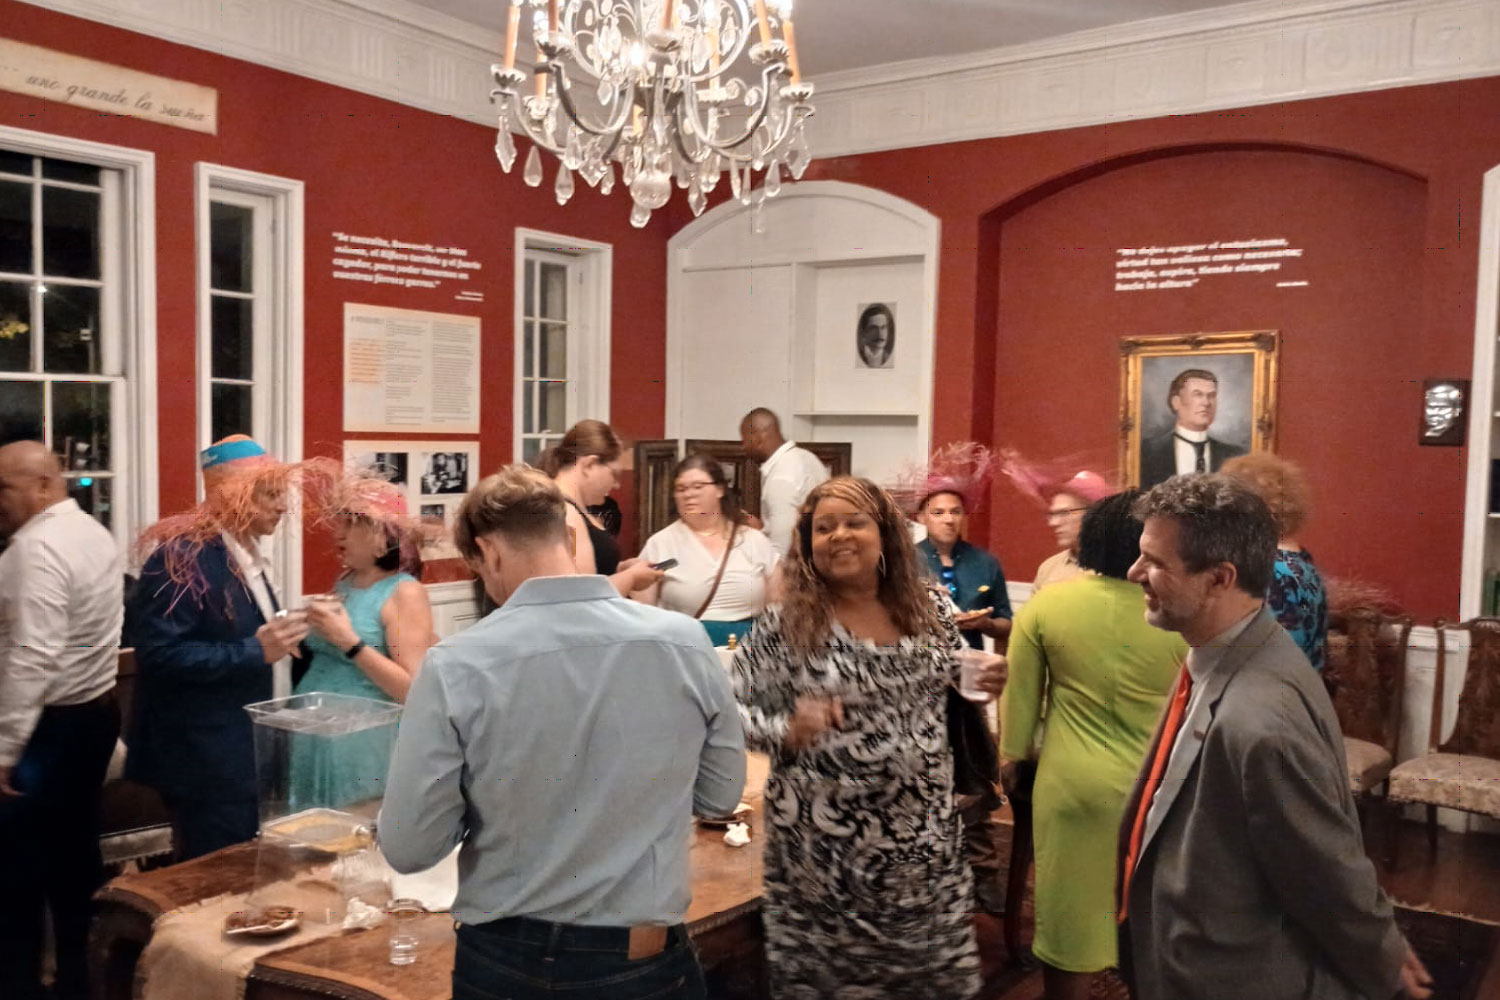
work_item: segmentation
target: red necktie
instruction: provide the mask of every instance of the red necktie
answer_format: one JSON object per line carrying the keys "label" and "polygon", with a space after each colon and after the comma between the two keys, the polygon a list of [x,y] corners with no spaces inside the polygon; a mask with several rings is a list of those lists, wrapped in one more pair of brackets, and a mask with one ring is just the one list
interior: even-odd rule
{"label": "red necktie", "polygon": [[1192,677],[1184,666],[1167,712],[1148,776],[1143,788],[1131,833],[1124,865],[1117,919],[1122,923],[1126,918],[1130,884],[1139,856],[1147,818],[1184,719],[1192,685]]}

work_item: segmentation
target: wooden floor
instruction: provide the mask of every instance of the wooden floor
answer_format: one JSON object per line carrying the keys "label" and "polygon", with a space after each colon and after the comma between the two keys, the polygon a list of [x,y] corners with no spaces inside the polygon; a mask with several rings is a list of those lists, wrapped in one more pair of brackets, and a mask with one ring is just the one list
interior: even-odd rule
{"label": "wooden floor", "polygon": [[[1414,823],[1401,823],[1398,864],[1394,871],[1385,857],[1374,858],[1381,885],[1393,900],[1411,908],[1426,908],[1500,924],[1500,836],[1489,834],[1460,834],[1440,831],[1436,856],[1429,856],[1424,826]],[[1025,972],[1012,968],[987,970],[986,988],[980,994],[981,1000],[1043,1000],[1042,977],[1039,971]],[[1500,1000],[1500,955],[1493,957],[1478,995],[1481,1000]],[[998,930],[992,937],[987,926],[980,925],[981,944],[998,938]],[[1384,837],[1370,837],[1370,847],[1381,846],[1383,855]]]}

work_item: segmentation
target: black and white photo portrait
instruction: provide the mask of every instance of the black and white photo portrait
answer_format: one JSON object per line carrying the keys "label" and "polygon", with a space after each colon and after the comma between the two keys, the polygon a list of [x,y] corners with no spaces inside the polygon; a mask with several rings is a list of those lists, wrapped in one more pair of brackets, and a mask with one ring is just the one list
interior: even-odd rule
{"label": "black and white photo portrait", "polygon": [[895,303],[871,303],[860,305],[856,331],[856,367],[867,369],[890,369],[894,367],[894,351],[896,332]]}
{"label": "black and white photo portrait", "polygon": [[408,484],[408,453],[389,451],[373,453],[371,467],[373,472],[393,484],[404,487]]}
{"label": "black and white photo portrait", "polygon": [[446,519],[446,505],[439,503],[420,505],[420,520],[436,524],[443,524]]}
{"label": "black and white photo portrait", "polygon": [[433,452],[428,455],[426,469],[421,478],[421,494],[425,496],[467,493],[469,486],[469,455],[465,452]]}

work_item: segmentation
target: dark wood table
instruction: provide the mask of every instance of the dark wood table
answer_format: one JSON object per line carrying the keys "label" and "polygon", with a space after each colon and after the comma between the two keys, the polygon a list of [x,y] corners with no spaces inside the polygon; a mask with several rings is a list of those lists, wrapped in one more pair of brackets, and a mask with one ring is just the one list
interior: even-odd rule
{"label": "dark wood table", "polygon": [[[96,1000],[132,1000],[138,959],[150,938],[155,918],[170,910],[226,893],[251,891],[257,880],[257,864],[270,867],[261,877],[286,878],[326,857],[273,848],[261,851],[252,843],[232,847],[186,863],[114,879],[99,891],[91,942],[91,966]],[[422,942],[415,965],[401,967],[389,965],[387,930],[353,931],[271,952],[259,959],[248,976],[245,1000],[450,1000],[455,934],[448,914],[430,914],[418,925]],[[758,839],[738,850],[724,845],[721,830],[697,829],[691,852],[693,901],[686,919],[710,982],[710,996],[724,998],[766,997],[763,938],[761,919],[762,863],[758,823],[751,822]]]}

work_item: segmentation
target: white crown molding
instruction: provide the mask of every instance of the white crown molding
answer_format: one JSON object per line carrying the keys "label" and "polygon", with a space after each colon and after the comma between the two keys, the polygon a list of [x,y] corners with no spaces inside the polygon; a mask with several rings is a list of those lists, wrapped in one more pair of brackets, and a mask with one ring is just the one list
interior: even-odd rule
{"label": "white crown molding", "polygon": [[819,158],[1224,109],[1500,74],[1500,5],[1493,0],[1319,0],[1302,4],[1260,1],[1067,36],[1031,45],[996,50],[962,59],[922,60],[818,78],[809,141]]}
{"label": "white crown molding", "polygon": [[[1243,4],[1083,32],[1037,43],[954,58],[919,60],[819,77],[810,140],[819,158],[1197,112],[1500,74],[1500,4],[1493,0],[1254,0]],[[396,0],[27,0],[24,2],[261,64],[434,112],[487,124],[494,122],[488,70],[500,43],[498,33]]]}

